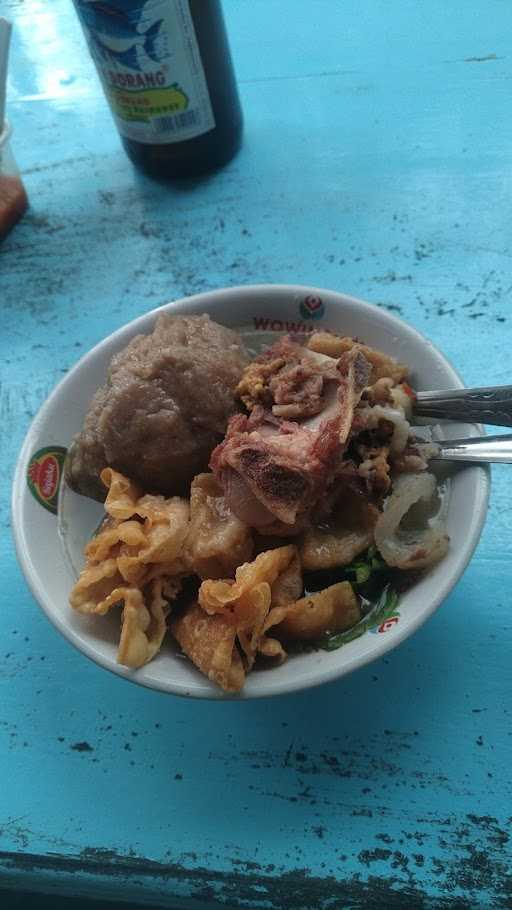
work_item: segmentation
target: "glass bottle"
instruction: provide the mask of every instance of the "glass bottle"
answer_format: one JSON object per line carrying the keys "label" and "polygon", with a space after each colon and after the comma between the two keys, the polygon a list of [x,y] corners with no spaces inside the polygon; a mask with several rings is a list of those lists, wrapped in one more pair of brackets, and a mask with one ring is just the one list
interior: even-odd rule
{"label": "glass bottle", "polygon": [[151,176],[168,178],[199,176],[228,162],[239,149],[242,135],[242,116],[220,0],[73,0],[125,150],[133,163]]}

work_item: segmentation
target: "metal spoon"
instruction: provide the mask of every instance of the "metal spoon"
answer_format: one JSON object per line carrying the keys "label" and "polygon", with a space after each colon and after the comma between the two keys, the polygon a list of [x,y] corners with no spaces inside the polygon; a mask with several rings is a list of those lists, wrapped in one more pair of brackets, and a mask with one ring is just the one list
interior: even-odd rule
{"label": "metal spoon", "polygon": [[437,452],[432,456],[432,460],[440,460],[483,463],[512,463],[512,434],[506,434],[483,437],[469,437],[461,439],[438,441],[434,444],[439,448]]}
{"label": "metal spoon", "polygon": [[454,390],[426,391],[417,392],[414,407],[414,413],[418,416],[450,419],[470,423],[478,423],[502,426],[512,427],[512,386],[492,387]]}

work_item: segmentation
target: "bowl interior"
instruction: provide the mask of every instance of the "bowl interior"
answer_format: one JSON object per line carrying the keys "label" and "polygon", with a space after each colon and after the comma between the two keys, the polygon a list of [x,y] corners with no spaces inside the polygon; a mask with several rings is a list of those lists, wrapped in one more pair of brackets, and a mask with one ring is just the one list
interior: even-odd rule
{"label": "bowl interior", "polygon": [[[104,380],[111,357],[136,334],[151,331],[158,312],[207,313],[217,321],[250,334],[251,347],[257,348],[270,332],[309,332],[326,328],[354,336],[413,366],[412,383],[417,389],[461,387],[462,382],[452,367],[428,340],[391,314],[351,297],[317,288],[266,285],[225,289],[177,301],[143,316],[116,332],[83,357],[54,390],[34,420],[19,457],[13,491],[13,522],[18,558],[35,597],[57,628],[80,650],[107,669],[143,685],[186,696],[226,697],[187,661],[169,640],[152,663],[134,672],[116,663],[120,616],[113,614],[102,618],[82,617],[68,607],[68,596],[81,564],[82,547],[102,517],[101,506],[62,487],[58,518],[55,512],[55,495],[59,485],[59,457],[50,464],[49,453],[65,449],[81,425],[92,395]],[[290,658],[282,667],[250,673],[240,697],[256,697],[294,691],[336,678],[383,654],[413,632],[441,603],[461,575],[477,543],[486,513],[490,473],[477,465],[450,471],[447,517],[451,546],[448,556],[402,596],[396,616],[334,652],[319,651]],[[448,438],[479,433],[476,426],[446,423],[441,433]],[[51,491],[38,485],[39,498],[33,495],[34,481],[42,463],[53,484]]]}

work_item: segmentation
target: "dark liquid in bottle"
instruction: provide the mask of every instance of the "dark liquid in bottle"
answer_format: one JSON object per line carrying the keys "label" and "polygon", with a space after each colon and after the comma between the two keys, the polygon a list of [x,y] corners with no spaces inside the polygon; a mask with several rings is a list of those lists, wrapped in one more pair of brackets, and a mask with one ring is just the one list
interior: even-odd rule
{"label": "dark liquid in bottle", "polygon": [[185,177],[198,176],[226,164],[237,152],[241,144],[243,120],[220,0],[190,0],[190,8],[215,120],[215,127],[208,132],[194,138],[174,143],[146,144],[121,136],[122,143],[128,155],[135,165],[150,175],[157,177]]}

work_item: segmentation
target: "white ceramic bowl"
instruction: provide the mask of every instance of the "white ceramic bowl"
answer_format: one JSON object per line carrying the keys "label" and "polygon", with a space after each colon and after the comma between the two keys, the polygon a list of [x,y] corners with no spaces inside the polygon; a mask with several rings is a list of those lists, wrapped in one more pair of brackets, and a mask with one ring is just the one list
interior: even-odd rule
{"label": "white ceramic bowl", "polygon": [[[55,505],[63,455],[72,438],[80,428],[90,400],[98,385],[104,381],[109,361],[137,333],[149,333],[159,312],[209,314],[220,323],[252,331],[309,331],[325,328],[355,336],[413,366],[413,384],[417,389],[462,387],[460,378],[441,353],[423,336],[388,312],[354,298],[328,290],[290,285],[260,285],[217,290],[177,301],[144,315],[112,334],[82,358],[53,391],[31,425],[18,460],[13,493],[13,523],[18,558],[32,592],[53,624],[82,652],[102,666],[134,682],[166,692],[195,697],[225,698],[221,691],[198,672],[191,663],[179,656],[177,648],[169,641],[153,661],[137,671],[116,664],[119,615],[86,618],[69,609],[68,596],[82,562],[82,548],[102,516],[101,506],[64,488],[57,518]],[[254,698],[304,689],[343,676],[386,653],[412,634],[438,607],[459,579],[475,549],[485,519],[489,489],[489,472],[480,466],[469,466],[452,473],[447,520],[451,544],[448,556],[402,596],[396,616],[336,651],[292,656],[282,667],[250,673],[240,698]],[[442,432],[447,436],[478,434],[478,427],[445,424]]]}

